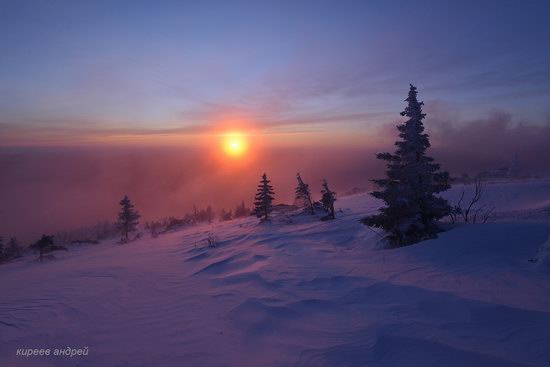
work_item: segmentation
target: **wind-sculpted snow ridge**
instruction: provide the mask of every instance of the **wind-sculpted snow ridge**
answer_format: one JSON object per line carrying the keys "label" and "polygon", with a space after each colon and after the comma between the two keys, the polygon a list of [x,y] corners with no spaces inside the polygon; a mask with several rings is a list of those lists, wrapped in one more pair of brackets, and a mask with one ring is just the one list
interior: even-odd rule
{"label": "wind-sculpted snow ridge", "polygon": [[[29,257],[0,266],[0,366],[295,366],[550,366],[550,275],[532,261],[550,234],[550,219],[520,220],[510,217],[487,224],[461,224],[437,238],[404,248],[380,251],[380,237],[358,222],[360,217],[377,209],[378,203],[366,194],[338,198],[335,221],[321,221],[315,215],[287,213],[267,223],[258,224],[256,217],[183,229],[154,239],[146,238],[123,245],[111,243],[75,248],[41,264]],[[487,185],[490,203],[505,212],[541,208],[549,181]],[[17,356],[18,348],[89,348],[88,356]],[[212,231],[217,242],[210,248],[207,241]]]}

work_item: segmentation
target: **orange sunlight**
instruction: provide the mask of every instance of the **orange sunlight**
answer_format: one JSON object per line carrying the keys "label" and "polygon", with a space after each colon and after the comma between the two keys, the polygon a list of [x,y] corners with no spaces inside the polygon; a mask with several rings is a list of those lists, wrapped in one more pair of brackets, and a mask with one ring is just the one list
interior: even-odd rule
{"label": "orange sunlight", "polygon": [[223,148],[226,155],[237,158],[242,156],[246,153],[248,149],[248,145],[247,138],[243,133],[237,132],[230,132],[223,135]]}

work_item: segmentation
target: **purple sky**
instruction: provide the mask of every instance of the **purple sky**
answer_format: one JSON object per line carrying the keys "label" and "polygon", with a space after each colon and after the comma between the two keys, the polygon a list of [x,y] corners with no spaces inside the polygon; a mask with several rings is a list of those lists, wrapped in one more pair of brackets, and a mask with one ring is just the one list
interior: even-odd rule
{"label": "purple sky", "polygon": [[550,3],[546,1],[279,1],[5,1],[0,2],[0,123],[1,145],[78,145],[102,143],[117,145],[119,141],[137,136],[139,141],[174,134],[183,137],[175,143],[186,146],[188,136],[205,131],[227,119],[248,121],[265,133],[339,133],[351,137],[371,133],[379,127],[398,118],[410,82],[417,85],[422,99],[429,105],[445,103],[453,113],[460,113],[457,123],[487,118],[494,112],[511,113],[513,123],[547,124],[550,111]]}
{"label": "purple sky", "polygon": [[[147,220],[185,213],[194,205],[232,208],[243,199],[250,206],[258,179],[265,170],[274,183],[278,202],[292,202],[295,172],[300,172],[317,194],[322,177],[341,195],[354,187],[368,188],[370,179],[383,174],[384,165],[374,159],[374,152],[391,150],[410,82],[417,86],[427,114],[426,127],[432,141],[431,155],[455,176],[507,166],[514,154],[520,155],[522,175],[543,175],[550,172],[550,1],[322,1],[108,1],[0,0],[0,236],[19,236],[28,242],[40,235],[114,219],[119,199],[128,193]],[[236,127],[250,134],[250,151],[239,161],[218,158],[220,132]]]}

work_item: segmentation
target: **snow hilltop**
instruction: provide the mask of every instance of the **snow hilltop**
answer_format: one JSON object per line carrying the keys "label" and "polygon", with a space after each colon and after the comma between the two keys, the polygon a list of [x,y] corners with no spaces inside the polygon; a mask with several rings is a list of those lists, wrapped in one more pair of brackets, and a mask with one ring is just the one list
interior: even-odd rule
{"label": "snow hilltop", "polygon": [[[495,207],[496,220],[486,224],[461,224],[431,240],[401,249],[380,250],[378,235],[358,222],[363,215],[374,212],[380,204],[366,194],[338,198],[335,221],[323,221],[308,215],[280,214],[264,225],[252,218],[187,228],[155,238],[146,237],[124,245],[107,242],[96,245],[73,247],[67,252],[56,253],[56,259],[38,263],[33,256],[0,266],[0,366],[123,366],[333,366],[550,366],[550,274],[535,259],[550,236],[550,218],[539,213],[550,204],[550,181],[535,181],[490,184],[486,189],[486,205]],[[53,355],[54,349],[87,348],[87,355]],[[51,355],[17,355],[20,349],[51,349]],[[457,197],[457,187],[448,196]]]}

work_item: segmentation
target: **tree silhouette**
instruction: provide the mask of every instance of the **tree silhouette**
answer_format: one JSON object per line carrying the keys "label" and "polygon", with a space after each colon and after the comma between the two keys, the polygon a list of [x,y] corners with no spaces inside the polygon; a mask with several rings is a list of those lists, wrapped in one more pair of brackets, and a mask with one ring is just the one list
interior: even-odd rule
{"label": "tree silhouette", "polygon": [[295,190],[295,199],[301,201],[305,209],[310,211],[311,215],[315,214],[310,192],[309,185],[304,183],[299,173],[298,172],[296,177],[298,181],[298,185]]}
{"label": "tree silhouette", "polygon": [[54,236],[42,235],[42,236],[38,241],[34,243],[31,247],[32,248],[39,251],[39,260],[42,261],[44,253],[49,252],[52,248],[54,245]]}
{"label": "tree silhouette", "polygon": [[134,207],[134,206],[126,194],[119,204],[121,208],[118,215],[118,221],[117,225],[119,229],[122,233],[126,242],[129,238],[129,233],[133,232],[137,229],[139,222],[140,215],[138,211]]}
{"label": "tree silhouette", "polygon": [[388,234],[388,238],[391,244],[399,246],[411,244],[426,238],[434,238],[439,231],[436,220],[448,215],[450,211],[450,206],[446,200],[433,194],[447,190],[450,186],[448,182],[449,178],[448,172],[440,171],[440,165],[433,162],[433,158],[426,155],[426,150],[430,147],[429,136],[424,133],[424,127],[422,121],[425,117],[422,108],[423,102],[418,102],[416,88],[411,84],[407,100],[408,104],[401,115],[410,118],[405,122],[397,127],[401,139],[394,144],[398,147],[394,154],[388,153],[377,153],[377,158],[387,162],[386,178],[372,180],[381,190],[372,192],[371,195],[384,201],[385,205],[378,214],[365,217],[361,221],[366,225],[384,229]]}
{"label": "tree silhouette", "polygon": [[255,215],[263,221],[267,220],[272,210],[272,204],[274,192],[269,180],[267,178],[266,174],[264,173],[261,180],[256,193],[254,205],[255,205]]}
{"label": "tree silhouette", "polygon": [[323,188],[321,191],[322,196],[321,201],[323,207],[329,214],[321,219],[325,220],[330,219],[334,219],[335,217],[334,203],[336,200],[336,193],[329,189],[327,181],[323,178]]}

